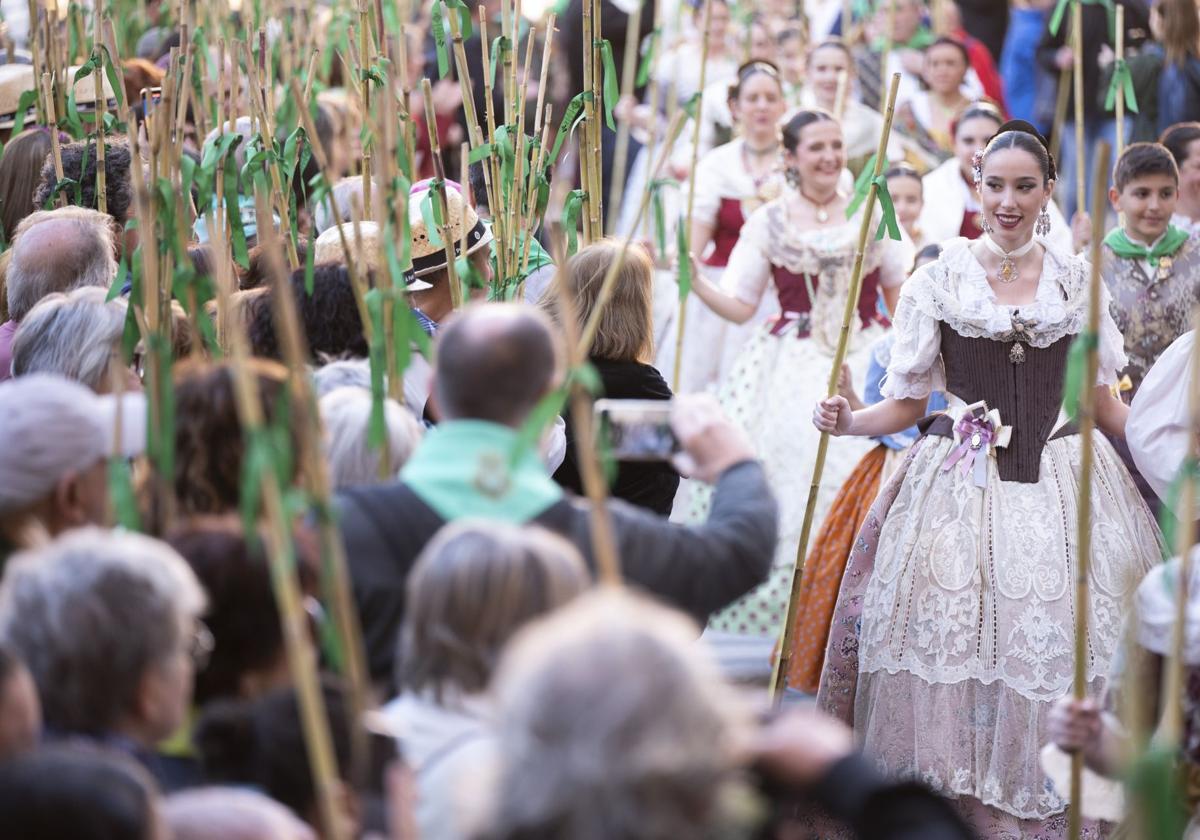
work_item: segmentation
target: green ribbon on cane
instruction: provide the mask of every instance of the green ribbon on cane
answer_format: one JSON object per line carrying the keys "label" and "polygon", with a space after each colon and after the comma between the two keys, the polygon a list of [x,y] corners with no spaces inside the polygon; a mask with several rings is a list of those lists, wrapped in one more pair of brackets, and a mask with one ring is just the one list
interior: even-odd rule
{"label": "green ribbon on cane", "polygon": [[473,32],[469,10],[461,0],[435,0],[431,13],[431,26],[434,36],[438,68],[439,78],[445,78],[449,71],[449,58],[446,42],[445,23],[443,19],[443,13],[456,13],[459,18],[459,26],[463,39],[469,38]]}
{"label": "green ribbon on cane", "polygon": [[573,256],[578,248],[578,218],[584,201],[587,197],[587,192],[581,189],[571,190],[566,199],[562,216],[562,223],[567,239],[567,257]]}
{"label": "green ribbon on cane", "polygon": [[512,41],[506,36],[501,35],[493,39],[490,55],[490,84],[494,89],[498,59],[501,53],[511,51]]}
{"label": "green ribbon on cane", "polygon": [[371,324],[370,340],[368,348],[369,354],[371,402],[368,427],[368,446],[373,449],[378,449],[386,443],[387,432],[385,414],[385,376],[387,367],[383,310],[384,295],[380,288],[373,288],[366,293],[364,298]]}
{"label": "green ribbon on cane", "polygon": [[645,50],[641,58],[636,78],[635,85],[640,88],[648,83],[651,70],[653,66],[656,54],[662,35],[662,27],[655,27],[647,37]]}
{"label": "green ribbon on cane", "polygon": [[[1200,502],[1200,463],[1190,457],[1185,459],[1165,492],[1159,516],[1159,523],[1163,538],[1163,545],[1166,559],[1174,554],[1176,543],[1177,529],[1179,525],[1178,508],[1182,490],[1186,483],[1191,482],[1196,493],[1195,499]],[[1185,517],[1190,517],[1189,513],[1185,511]]]}
{"label": "green ribbon on cane", "polygon": [[28,111],[38,100],[38,91],[34,89],[23,91],[19,97],[15,115],[15,121],[11,136],[15,137],[24,130],[26,120]]}
{"label": "green ribbon on cane", "polygon": [[141,527],[136,497],[133,487],[129,461],[118,456],[110,459],[107,472],[109,498],[112,503],[116,524],[129,531],[139,531]]}
{"label": "green ribbon on cane", "polygon": [[672,178],[660,178],[652,181],[649,186],[654,217],[655,227],[655,240],[657,251],[660,256],[666,253],[666,245],[665,210],[661,192],[664,187],[674,186],[678,183]]}
{"label": "green ribbon on cane", "polygon": [[435,247],[443,247],[444,243],[440,235],[440,227],[443,223],[441,203],[433,200],[435,190],[444,189],[444,182],[439,179],[432,179],[425,195],[420,204],[421,217],[426,227],[426,231],[429,242]]}
{"label": "green ribbon on cane", "polygon": [[1138,107],[1132,75],[1126,60],[1122,58],[1115,60],[1111,79],[1105,102],[1105,110],[1113,110],[1118,90],[1123,88],[1125,105],[1131,112],[1138,113]]}
{"label": "green ribbon on cane", "polygon": [[[897,241],[902,240],[899,225],[885,175],[873,176],[876,155],[873,155],[855,183],[855,194],[846,211],[846,218],[852,217],[866,199],[873,184],[876,188],[876,198],[879,204],[882,217],[874,239],[878,241],[883,239],[885,231],[890,238]],[[870,207],[865,211],[870,213]]]}
{"label": "green ribbon on cane", "polygon": [[606,39],[601,39],[594,42],[595,46],[600,47],[603,64],[603,88],[602,93],[606,124],[610,130],[615,131],[614,110],[618,102],[620,93],[619,86],[619,77],[617,72],[611,43]]}
{"label": "green ribbon on cane", "polygon": [[1115,11],[1112,0],[1058,0],[1049,22],[1049,30],[1051,34],[1057,36],[1063,20],[1067,6],[1074,1],[1083,5],[1101,5],[1106,8],[1110,33],[1110,37],[1115,41],[1116,35]]}
{"label": "green ribbon on cane", "polygon": [[1069,350],[1064,380],[1063,399],[1063,408],[1069,418],[1074,421],[1078,416],[1083,398],[1086,391],[1085,383],[1088,352],[1098,347],[1098,334],[1085,330],[1076,337]]}
{"label": "green ribbon on cane", "polygon": [[678,289],[680,302],[684,302],[690,293],[692,286],[692,266],[690,256],[690,237],[685,220],[681,218],[677,228],[677,237]]}

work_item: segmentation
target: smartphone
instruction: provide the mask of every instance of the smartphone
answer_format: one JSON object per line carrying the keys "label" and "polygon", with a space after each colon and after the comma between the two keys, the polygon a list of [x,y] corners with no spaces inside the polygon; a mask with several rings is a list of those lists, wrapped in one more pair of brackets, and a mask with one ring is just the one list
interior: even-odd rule
{"label": "smartphone", "polygon": [[162,87],[141,88],[140,94],[143,105],[143,115],[148,118],[160,102],[162,97]]}
{"label": "smartphone", "polygon": [[680,449],[670,423],[671,401],[659,400],[620,400],[602,399],[595,402],[594,411],[602,433],[606,436],[612,457],[618,461],[663,461],[671,459]]}

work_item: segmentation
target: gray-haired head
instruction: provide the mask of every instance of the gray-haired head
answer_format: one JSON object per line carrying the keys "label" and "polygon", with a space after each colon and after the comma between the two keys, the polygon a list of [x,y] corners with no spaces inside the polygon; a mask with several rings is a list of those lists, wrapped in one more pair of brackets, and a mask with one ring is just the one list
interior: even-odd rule
{"label": "gray-haired head", "polygon": [[719,679],[714,665],[695,642],[697,629],[683,616],[632,594],[599,591],[582,597],[529,627],[512,642],[495,678],[500,775],[488,838],[545,836],[587,840],[606,838],[705,837],[728,819],[729,791],[739,784],[735,747],[747,720],[744,707]]}
{"label": "gray-haired head", "polygon": [[145,403],[142,393],[125,393],[119,403],[114,396],[98,396],[83,385],[54,375],[34,374],[0,383],[0,439],[10,443],[0,448],[0,516],[22,510],[46,497],[62,479],[90,468],[114,451],[114,436],[119,419],[121,438],[115,447],[120,455],[131,456],[140,451],[145,442]]}
{"label": "gray-haired head", "polygon": [[318,399],[339,388],[350,387],[371,390],[371,377],[369,360],[361,358],[354,359],[342,359],[330,362],[312,370],[313,383]]}
{"label": "gray-haired head", "polygon": [[94,211],[83,213],[76,211],[55,217],[53,211],[43,220],[20,233],[13,244],[11,259],[6,276],[9,316],[18,323],[45,296],[86,286],[109,287],[117,274],[112,226],[107,216]]}
{"label": "gray-haired head", "polygon": [[106,301],[107,291],[101,287],[78,288],[68,294],[54,293],[44,298],[21,320],[12,344],[12,374],[17,377],[34,373],[53,373],[79,382],[99,392],[109,384],[110,366],[123,334],[128,305],[121,299]]}
{"label": "gray-haired head", "polygon": [[[357,200],[361,219],[370,219],[371,208],[363,206],[363,183],[361,177],[345,177],[335,184],[330,194],[330,202],[323,201],[318,204],[313,214],[313,225],[315,233],[318,236],[338,224],[352,221],[353,215],[352,211],[353,205]],[[330,212],[329,203],[333,205],[334,213]]]}
{"label": "gray-haired head", "polygon": [[[340,387],[320,397],[319,407],[325,430],[325,452],[333,488],[338,489],[363,484],[372,484],[385,480],[380,472],[381,452],[369,444],[369,432],[372,403],[371,391],[355,387]],[[389,477],[395,475],[411,455],[422,436],[422,427],[408,410],[393,400],[384,399],[384,414],[389,471]]]}
{"label": "gray-haired head", "polygon": [[[41,549],[20,553],[10,560],[0,587],[0,640],[14,648],[29,667],[39,690],[47,726],[60,732],[96,735],[117,733],[144,716],[138,702],[145,678],[155,669],[171,667],[188,649],[190,629],[205,607],[205,594],[187,562],[165,543],[145,536],[90,527],[72,531]],[[150,731],[183,722],[160,718],[144,722],[145,738],[162,738],[171,732]]]}
{"label": "gray-haired head", "polygon": [[162,804],[162,812],[174,840],[316,840],[312,828],[295,816],[288,808],[263,794],[253,790],[229,787],[207,787],[186,790],[166,796]]}

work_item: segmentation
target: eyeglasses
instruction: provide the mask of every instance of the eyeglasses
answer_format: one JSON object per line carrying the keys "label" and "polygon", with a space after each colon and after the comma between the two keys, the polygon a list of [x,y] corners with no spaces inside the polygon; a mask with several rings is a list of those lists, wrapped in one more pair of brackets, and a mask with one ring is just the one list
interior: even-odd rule
{"label": "eyeglasses", "polygon": [[210,662],[211,655],[215,647],[215,640],[212,633],[202,620],[197,619],[194,624],[192,633],[187,645],[187,653],[192,662],[194,670],[198,672],[204,670]]}

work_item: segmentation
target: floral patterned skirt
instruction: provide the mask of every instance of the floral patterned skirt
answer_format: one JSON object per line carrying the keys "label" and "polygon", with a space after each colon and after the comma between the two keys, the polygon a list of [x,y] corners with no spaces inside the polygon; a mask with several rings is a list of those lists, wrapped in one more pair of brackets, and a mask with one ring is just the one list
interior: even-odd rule
{"label": "floral patterned skirt", "polygon": [[[926,436],[913,447],[904,465],[883,488],[854,545],[834,614],[818,698],[819,705],[852,724],[865,750],[889,773],[918,778],[959,801],[966,815],[988,836],[1023,838],[1059,837],[1066,797],[1046,779],[1039,761],[1049,706],[1072,688],[1074,655],[1077,479],[1082,439],[1076,435],[1050,441],[1042,451],[1038,483],[1000,482],[994,459],[988,460],[986,488],[979,488],[958,470],[942,468],[953,441]],[[1124,605],[1141,578],[1161,557],[1158,528],[1111,445],[1097,434],[1092,471],[1092,555],[1089,570],[1087,666],[1090,694],[1099,697],[1120,635]]]}

